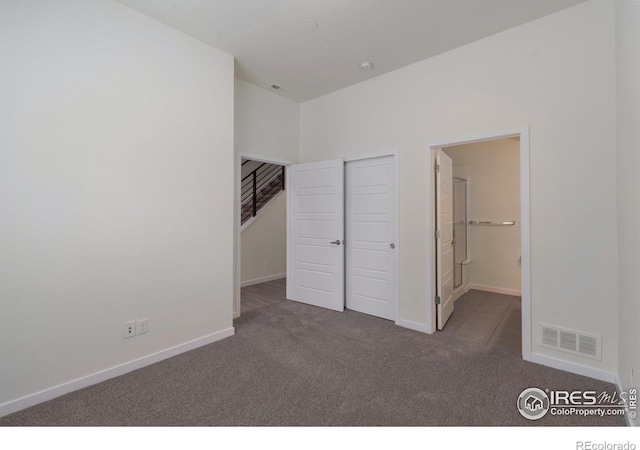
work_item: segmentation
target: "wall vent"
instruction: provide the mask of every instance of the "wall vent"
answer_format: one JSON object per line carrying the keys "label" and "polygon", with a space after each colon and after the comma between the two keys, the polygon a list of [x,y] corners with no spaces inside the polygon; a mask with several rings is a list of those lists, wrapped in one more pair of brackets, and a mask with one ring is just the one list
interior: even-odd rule
{"label": "wall vent", "polygon": [[592,359],[601,360],[601,336],[568,329],[561,328],[545,324],[540,324],[541,328],[541,340],[540,344],[545,347],[574,354]]}
{"label": "wall vent", "polygon": [[542,344],[547,346],[556,347],[558,346],[558,331],[550,327],[542,326]]}

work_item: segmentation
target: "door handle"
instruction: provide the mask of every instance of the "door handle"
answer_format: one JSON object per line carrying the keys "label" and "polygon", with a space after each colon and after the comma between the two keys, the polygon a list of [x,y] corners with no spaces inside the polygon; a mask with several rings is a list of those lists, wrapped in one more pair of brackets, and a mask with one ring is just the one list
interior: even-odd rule
{"label": "door handle", "polygon": [[330,244],[341,245],[341,241],[340,240],[337,240],[330,242]]}

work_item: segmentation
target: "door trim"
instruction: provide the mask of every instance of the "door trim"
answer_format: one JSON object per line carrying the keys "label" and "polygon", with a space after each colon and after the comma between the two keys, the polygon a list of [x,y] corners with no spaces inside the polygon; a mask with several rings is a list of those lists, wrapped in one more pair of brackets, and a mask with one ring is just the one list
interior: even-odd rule
{"label": "door trim", "polygon": [[[435,186],[434,167],[434,149],[512,137],[520,137],[520,163],[521,251],[522,258],[521,273],[522,305],[522,356],[524,360],[532,361],[531,290],[530,220],[530,171],[529,126],[520,128],[462,138],[445,139],[428,143],[426,150],[426,171],[425,175],[427,195],[429,199],[433,198]],[[436,312],[435,297],[436,293],[435,272],[435,211],[433,207],[428,207],[426,218],[426,246],[427,252],[426,271],[426,278],[428,282],[426,302],[427,306],[426,325],[426,333],[434,333],[436,329]]]}
{"label": "door trim", "polygon": [[[241,183],[242,177],[241,173],[242,159],[247,159],[285,166],[285,187],[289,186],[288,182],[289,166],[296,163],[291,161],[272,158],[267,156],[258,155],[250,153],[236,153],[236,170],[234,210],[235,217],[234,224],[235,256],[233,276],[234,280],[234,291],[232,308],[233,314],[233,319],[239,318],[241,313],[241,239],[242,229],[239,206],[241,194]],[[287,197],[287,216],[288,214],[288,189],[284,189]],[[287,222],[287,240],[289,233]]]}
{"label": "door trim", "polygon": [[[395,267],[393,276],[395,277],[395,290],[394,294],[395,306],[395,318],[394,323],[399,326],[410,328],[412,326],[407,326],[404,321],[400,321],[400,280],[399,273],[400,253],[402,249],[400,240],[399,209],[399,178],[399,151],[391,151],[365,155],[350,157],[344,159],[345,164],[348,162],[385,157],[389,156],[393,157],[394,167],[394,176],[395,204],[394,208],[395,242],[396,246],[394,256],[394,261]],[[346,292],[345,294],[345,303],[346,301]]]}

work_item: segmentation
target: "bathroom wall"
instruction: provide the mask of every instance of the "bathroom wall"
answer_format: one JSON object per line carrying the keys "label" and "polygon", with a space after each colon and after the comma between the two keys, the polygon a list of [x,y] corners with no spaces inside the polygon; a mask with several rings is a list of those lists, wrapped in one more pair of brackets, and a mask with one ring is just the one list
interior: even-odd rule
{"label": "bathroom wall", "polygon": [[[492,221],[520,220],[520,169],[519,138],[508,138],[446,148],[445,152],[453,159],[454,167],[465,168],[469,173],[469,220]],[[521,226],[470,225],[470,240],[468,244],[468,255],[471,260],[469,267],[471,288],[516,295],[520,295],[521,287],[520,242]]]}

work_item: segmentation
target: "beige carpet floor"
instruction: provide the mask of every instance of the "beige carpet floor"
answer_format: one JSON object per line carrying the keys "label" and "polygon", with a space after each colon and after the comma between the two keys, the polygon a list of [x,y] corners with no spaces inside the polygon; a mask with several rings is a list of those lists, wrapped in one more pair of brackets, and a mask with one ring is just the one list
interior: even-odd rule
{"label": "beige carpet floor", "polygon": [[516,409],[517,396],[527,387],[556,389],[613,390],[613,385],[523,361],[514,351],[461,340],[446,334],[427,335],[402,328],[389,321],[350,311],[339,313],[288,301],[244,314],[235,324],[237,333],[229,338],[177,356],[108,381],[83,389],[0,419],[0,425],[9,426],[153,426],[324,425],[453,426],[467,425],[512,426],[623,426],[625,420],[620,417],[547,416],[537,421],[525,420]]}

